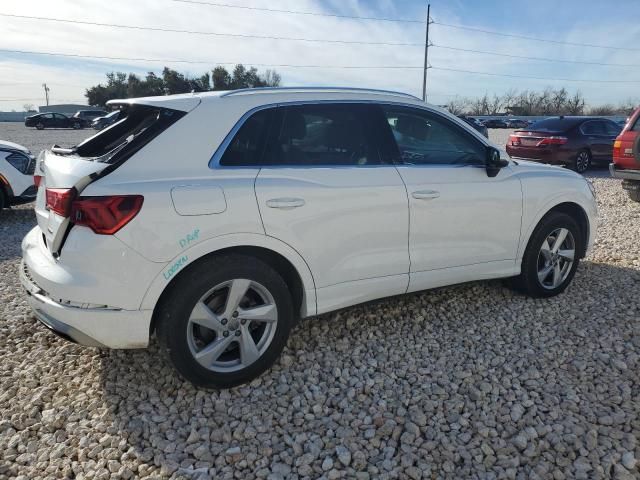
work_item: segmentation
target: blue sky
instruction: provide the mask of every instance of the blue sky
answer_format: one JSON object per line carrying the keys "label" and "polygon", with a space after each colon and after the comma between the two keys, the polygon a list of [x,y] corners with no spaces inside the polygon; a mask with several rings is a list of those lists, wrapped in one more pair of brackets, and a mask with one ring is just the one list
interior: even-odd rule
{"label": "blue sky", "polygon": [[[613,7],[602,1],[431,0],[433,19],[438,22],[568,42],[617,46],[635,50],[619,50],[556,44],[493,35],[432,24],[430,39],[437,45],[431,48],[428,90],[430,102],[441,104],[454,97],[471,97],[508,91],[566,86],[572,93],[580,89],[589,104],[617,103],[632,99],[640,102],[640,1],[618,0]],[[0,110],[21,109],[24,104],[43,104],[42,82],[49,84],[52,102],[82,101],[85,88],[103,80],[105,72],[114,70],[141,73],[151,70],[160,71],[165,64],[188,74],[200,74],[215,66],[215,62],[234,62],[326,66],[322,68],[275,67],[282,75],[284,85],[343,85],[394,89],[421,94],[423,50],[420,46],[357,45],[248,39],[129,30],[0,17],[4,32],[0,42],[0,49],[159,59],[203,60],[205,64],[77,59],[0,51]],[[105,3],[92,0],[4,0],[2,13],[192,30],[366,42],[417,43],[424,42],[424,24],[374,21],[226,8],[164,0],[111,0]],[[218,3],[343,15],[425,19],[427,2],[413,0],[222,0]],[[633,64],[638,66],[617,67],[528,60],[444,49],[448,47],[518,55],[592,62]],[[638,81],[634,83],[596,83],[527,79],[456,72],[441,69],[468,70],[498,74],[570,79]],[[332,68],[328,66],[408,66],[412,69],[376,69]]]}

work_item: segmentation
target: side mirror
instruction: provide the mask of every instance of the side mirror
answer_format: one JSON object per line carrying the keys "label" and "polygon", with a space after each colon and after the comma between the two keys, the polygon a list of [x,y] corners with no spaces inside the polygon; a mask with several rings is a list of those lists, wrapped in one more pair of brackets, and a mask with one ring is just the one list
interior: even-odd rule
{"label": "side mirror", "polygon": [[500,158],[500,151],[490,146],[486,148],[486,156],[485,163],[487,175],[490,177],[495,177],[499,173],[500,169],[505,167],[509,164],[507,160]]}

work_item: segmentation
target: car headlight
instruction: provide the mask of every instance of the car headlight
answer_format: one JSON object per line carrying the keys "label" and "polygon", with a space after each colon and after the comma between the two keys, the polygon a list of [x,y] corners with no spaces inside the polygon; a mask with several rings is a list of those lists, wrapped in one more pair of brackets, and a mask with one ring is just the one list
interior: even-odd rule
{"label": "car headlight", "polygon": [[27,174],[29,167],[30,161],[31,161],[29,157],[25,155],[17,153],[12,153],[5,158],[7,162],[23,174]]}

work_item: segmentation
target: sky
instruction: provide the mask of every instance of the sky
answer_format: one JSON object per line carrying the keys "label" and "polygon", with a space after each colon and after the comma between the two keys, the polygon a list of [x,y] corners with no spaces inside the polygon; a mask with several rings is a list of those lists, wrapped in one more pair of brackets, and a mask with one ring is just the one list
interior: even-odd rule
{"label": "sky", "polygon": [[[353,86],[397,90],[421,96],[427,0],[188,0],[1,0],[0,14],[44,17],[69,20],[207,32],[329,40],[333,42],[291,41],[139,30],[0,16],[0,110],[23,110],[24,105],[44,105],[43,82],[50,87],[50,103],[86,103],[85,89],[104,81],[106,72],[119,71],[143,75],[149,71],[160,72],[165,65],[188,75],[201,75],[221,63],[256,65],[261,72],[270,67],[281,73],[283,86]],[[431,0],[430,48],[427,86],[428,102],[442,105],[451,99],[504,93],[509,90],[541,90],[547,87],[565,87],[572,93],[579,90],[590,105],[640,100],[640,0],[599,1],[593,0]],[[628,65],[613,66],[534,60],[456,50],[450,48],[541,58]],[[116,60],[64,57],[24,52],[54,53],[153,60]],[[444,24],[551,40],[545,42],[456,28]],[[330,16],[296,14],[247,8],[232,8],[227,5],[318,13]],[[344,16],[404,19],[410,22],[348,18]],[[615,47],[605,48],[554,43],[550,41]],[[544,79],[516,78],[509,75]]]}

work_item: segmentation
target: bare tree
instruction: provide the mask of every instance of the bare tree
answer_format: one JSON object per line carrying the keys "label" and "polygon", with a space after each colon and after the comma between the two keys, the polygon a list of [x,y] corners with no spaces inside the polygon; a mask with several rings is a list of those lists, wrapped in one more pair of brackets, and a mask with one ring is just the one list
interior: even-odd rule
{"label": "bare tree", "polygon": [[605,116],[614,115],[617,110],[615,106],[611,104],[606,104],[598,106],[593,106],[588,109],[588,114],[595,116]]}
{"label": "bare tree", "polygon": [[35,107],[34,104],[28,104],[28,103],[23,105],[23,111],[27,112],[31,112],[35,111]]}
{"label": "bare tree", "polygon": [[468,104],[468,100],[463,98],[458,97],[454,97],[454,98],[450,100],[445,104],[445,108],[454,115],[460,115],[464,114],[467,110],[469,105]]}

